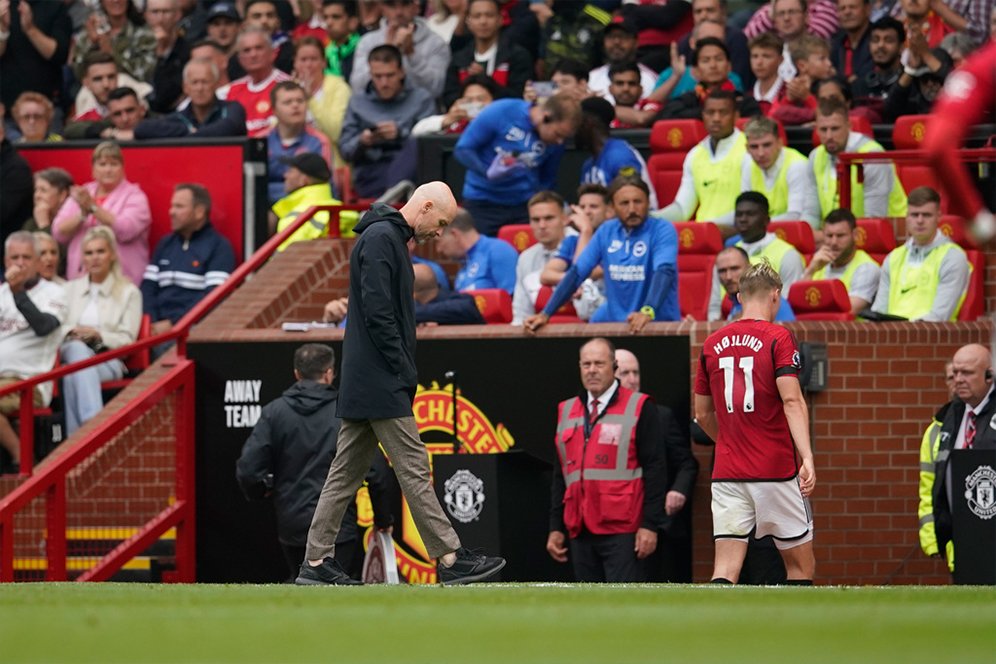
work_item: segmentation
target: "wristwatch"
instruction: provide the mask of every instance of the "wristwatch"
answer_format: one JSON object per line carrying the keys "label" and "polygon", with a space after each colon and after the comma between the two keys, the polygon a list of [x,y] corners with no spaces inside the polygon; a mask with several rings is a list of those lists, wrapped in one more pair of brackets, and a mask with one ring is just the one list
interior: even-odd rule
{"label": "wristwatch", "polygon": [[638,312],[650,318],[650,320],[655,320],[655,312],[654,308],[648,305],[644,305]]}
{"label": "wristwatch", "polygon": [[8,40],[10,36],[10,32],[8,31],[0,31],[0,42]]}

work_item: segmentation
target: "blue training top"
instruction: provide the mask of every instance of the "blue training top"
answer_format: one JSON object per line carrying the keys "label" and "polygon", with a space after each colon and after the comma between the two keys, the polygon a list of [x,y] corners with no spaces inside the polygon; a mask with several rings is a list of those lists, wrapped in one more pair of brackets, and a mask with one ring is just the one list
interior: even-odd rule
{"label": "blue training top", "polygon": [[581,171],[581,184],[599,184],[607,187],[617,175],[633,175],[638,176],[647,184],[650,194],[650,206],[652,210],[658,209],[658,202],[654,186],[650,179],[646,163],[642,156],[625,140],[610,137],[605,143],[601,152],[597,157],[590,157],[584,161]]}
{"label": "blue training top", "polygon": [[483,235],[466,254],[464,262],[455,278],[454,287],[456,291],[499,288],[513,294],[515,287],[518,254],[514,248],[505,241]]}

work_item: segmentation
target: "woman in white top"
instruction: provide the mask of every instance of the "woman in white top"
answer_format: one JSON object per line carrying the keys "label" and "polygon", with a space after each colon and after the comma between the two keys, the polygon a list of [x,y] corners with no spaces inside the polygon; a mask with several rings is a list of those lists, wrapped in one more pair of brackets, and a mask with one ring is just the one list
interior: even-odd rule
{"label": "woman in white top", "polygon": [[[113,231],[103,226],[94,226],[87,231],[82,242],[82,257],[86,274],[67,283],[65,287],[69,311],[64,325],[65,339],[61,348],[62,364],[69,364],[87,359],[104,350],[114,349],[134,342],[139,330],[142,313],[141,294],[137,287],[123,275],[117,255],[117,245]],[[125,365],[117,358],[70,374],[63,378],[63,392],[67,433],[72,434],[85,422],[99,412],[103,406],[100,382],[119,379],[124,375]]]}

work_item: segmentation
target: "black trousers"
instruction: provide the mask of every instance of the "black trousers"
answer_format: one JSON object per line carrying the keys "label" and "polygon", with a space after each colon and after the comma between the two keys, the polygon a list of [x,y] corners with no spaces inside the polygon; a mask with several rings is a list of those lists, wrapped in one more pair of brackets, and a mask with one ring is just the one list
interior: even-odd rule
{"label": "black trousers", "polygon": [[585,531],[576,538],[570,539],[570,552],[575,574],[575,580],[581,582],[595,582],[628,583],[644,581],[644,566],[635,556],[635,533],[604,535],[591,534]]}

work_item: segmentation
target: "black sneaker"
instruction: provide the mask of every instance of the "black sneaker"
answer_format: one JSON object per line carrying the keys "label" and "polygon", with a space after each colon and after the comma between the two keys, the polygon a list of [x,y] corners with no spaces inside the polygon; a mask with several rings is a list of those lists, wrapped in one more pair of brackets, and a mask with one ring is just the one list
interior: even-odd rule
{"label": "black sneaker", "polygon": [[456,552],[456,560],[451,567],[445,567],[437,562],[437,578],[442,585],[458,585],[485,581],[497,575],[506,563],[505,559],[500,557],[490,557],[480,554],[473,553],[465,548],[461,547]]}
{"label": "black sneaker", "polygon": [[301,566],[299,574],[295,581],[295,585],[363,585],[363,583],[350,577],[333,557],[326,557],[318,567],[311,566],[306,560]]}

